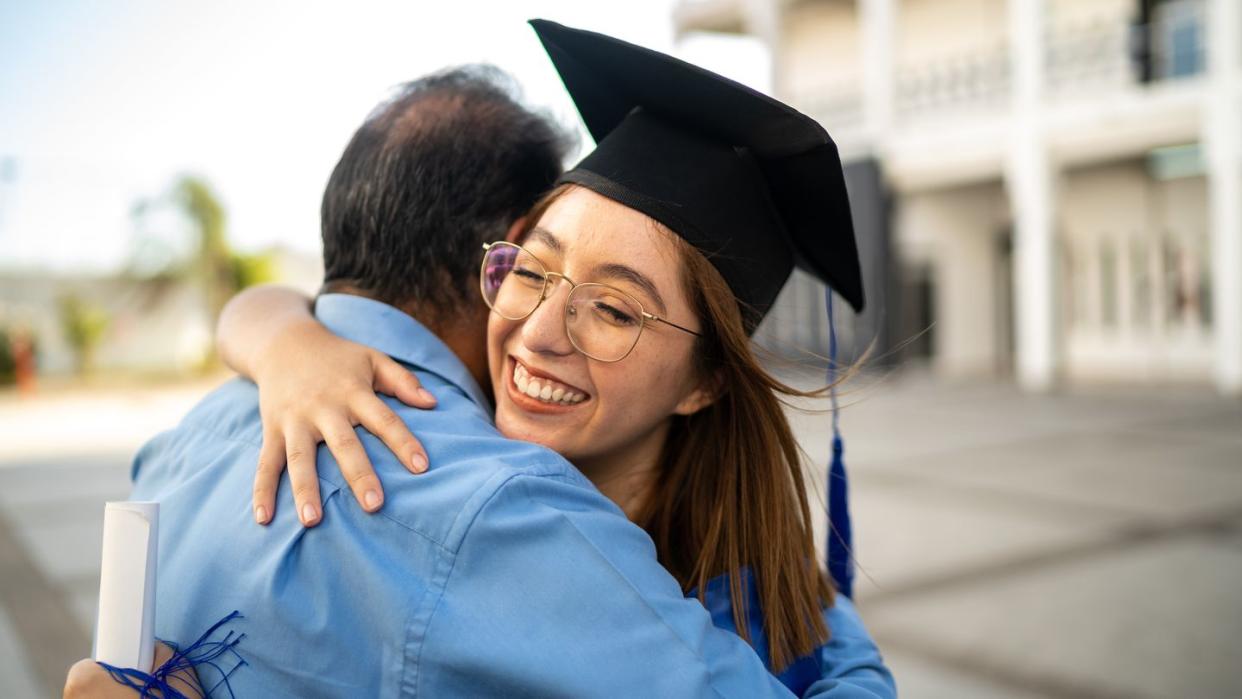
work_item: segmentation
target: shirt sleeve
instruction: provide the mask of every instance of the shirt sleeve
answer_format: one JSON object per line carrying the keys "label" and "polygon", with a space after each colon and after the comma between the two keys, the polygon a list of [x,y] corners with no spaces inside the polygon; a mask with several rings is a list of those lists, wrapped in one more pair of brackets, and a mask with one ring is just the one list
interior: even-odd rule
{"label": "shirt sleeve", "polygon": [[803,693],[803,699],[889,699],[897,696],[895,681],[864,625],[852,601],[844,595],[838,594],[833,607],[824,611],[825,620],[831,632],[830,640],[819,649],[821,677]]}
{"label": "shirt sleeve", "polygon": [[421,696],[497,695],[510,696],[573,696],[786,697],[793,696],[768,671],[753,650],[736,635],[716,628],[704,606],[683,596],[680,586],[659,563],[650,538],[596,491],[552,479],[520,475],[509,478],[480,509],[461,542],[441,598],[431,617],[421,652],[415,692]]}

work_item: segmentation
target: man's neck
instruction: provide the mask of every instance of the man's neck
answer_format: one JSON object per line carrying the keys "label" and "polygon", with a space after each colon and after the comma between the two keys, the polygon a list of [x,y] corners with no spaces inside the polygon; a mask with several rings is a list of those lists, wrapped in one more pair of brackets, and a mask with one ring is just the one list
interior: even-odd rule
{"label": "man's neck", "polygon": [[449,348],[464,364],[489,400],[493,399],[492,387],[488,363],[486,330],[487,318],[486,313],[438,327],[428,325],[429,329],[446,344]]}
{"label": "man's neck", "polygon": [[[482,303],[470,304],[466,303],[451,316],[452,320],[442,319],[450,314],[433,313],[413,302],[402,304],[390,304],[415,319],[440,339],[462,362],[488,398],[493,398],[488,367],[486,337],[487,309]],[[365,290],[340,281],[324,284],[322,293],[343,293],[388,303]]]}

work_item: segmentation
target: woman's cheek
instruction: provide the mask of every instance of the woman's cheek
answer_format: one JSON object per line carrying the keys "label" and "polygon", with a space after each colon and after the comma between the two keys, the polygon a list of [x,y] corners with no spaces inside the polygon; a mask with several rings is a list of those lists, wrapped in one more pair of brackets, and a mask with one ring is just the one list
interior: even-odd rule
{"label": "woman's cheek", "polygon": [[504,366],[505,351],[504,344],[511,330],[512,322],[502,319],[493,313],[489,314],[487,338],[489,367],[493,382],[493,390],[498,397],[504,386],[502,374]]}

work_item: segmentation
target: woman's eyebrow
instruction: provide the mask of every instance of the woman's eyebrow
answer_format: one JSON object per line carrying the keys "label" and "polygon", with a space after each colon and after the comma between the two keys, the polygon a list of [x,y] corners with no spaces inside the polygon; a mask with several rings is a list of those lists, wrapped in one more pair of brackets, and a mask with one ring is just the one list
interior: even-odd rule
{"label": "woman's eyebrow", "polygon": [[605,277],[627,281],[641,288],[652,298],[661,314],[668,313],[663,299],[655,285],[650,279],[638,271],[626,265],[614,263],[597,265],[592,271],[592,277]]}
{"label": "woman's eyebrow", "polygon": [[530,238],[541,242],[557,253],[563,253],[563,245],[550,230],[537,226],[530,231]]}
{"label": "woman's eyebrow", "polygon": [[[597,265],[592,271],[592,278],[599,277],[605,277],[629,282],[639,287],[652,299],[661,315],[667,313],[667,308],[663,299],[656,286],[649,278],[633,268],[623,264],[615,263]],[[563,254],[564,250],[564,245],[552,232],[545,228],[537,226],[530,230],[529,236],[531,240],[537,240],[551,249],[554,253]]]}

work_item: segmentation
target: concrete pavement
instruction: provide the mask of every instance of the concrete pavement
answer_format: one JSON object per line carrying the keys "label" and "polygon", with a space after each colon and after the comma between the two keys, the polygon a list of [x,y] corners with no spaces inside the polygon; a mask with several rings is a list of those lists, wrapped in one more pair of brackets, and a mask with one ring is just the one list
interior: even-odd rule
{"label": "concrete pavement", "polygon": [[[1204,391],[1161,388],[1025,395],[1002,383],[939,383],[915,372],[883,379],[861,377],[852,384],[843,416],[860,569],[857,601],[908,697],[1242,697],[1242,405]],[[33,407],[0,399],[0,696],[53,696],[70,661],[86,655],[95,612],[102,502],[125,496],[131,450],[161,426],[171,425],[208,385],[134,394],[48,398]],[[829,444],[827,417],[792,412],[795,427],[808,454],[822,466]],[[60,436],[46,421],[92,421],[86,437]]]}

